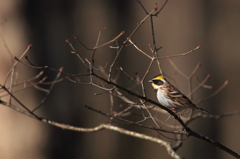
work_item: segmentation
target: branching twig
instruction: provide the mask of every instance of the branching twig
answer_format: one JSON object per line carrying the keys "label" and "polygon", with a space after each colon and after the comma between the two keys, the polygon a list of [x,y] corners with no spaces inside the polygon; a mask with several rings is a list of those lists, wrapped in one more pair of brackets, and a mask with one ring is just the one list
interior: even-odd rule
{"label": "branching twig", "polygon": [[126,92],[131,95],[135,96],[141,99],[151,103],[165,110],[175,118],[184,128],[189,134],[189,136],[191,136],[202,139],[203,140],[213,144],[221,149],[237,158],[240,158],[240,156],[235,152],[221,144],[207,137],[197,133],[193,131],[180,119],[178,115],[173,112],[169,109],[152,100],[145,97],[139,95],[125,88],[118,85],[117,84],[107,80],[108,79],[105,79],[96,74],[93,73],[93,75],[107,83],[116,87]]}
{"label": "branching twig", "polygon": [[112,69],[116,62],[119,56],[119,55],[123,48],[131,38],[136,32],[139,28],[144,22],[157,8],[156,6],[145,18],[144,17],[142,21],[141,19],[141,21],[129,36],[123,43],[117,51],[117,53],[111,65],[110,64],[109,72],[108,81],[112,80],[111,79],[111,77]]}
{"label": "branching twig", "polygon": [[[7,74],[5,81],[3,85],[5,86],[9,76],[12,71],[16,66],[18,63],[18,61],[16,61],[13,65],[9,72]],[[28,45],[27,49],[26,49],[22,55],[21,54],[20,58],[17,59],[21,60],[23,58],[32,46],[33,45]]]}
{"label": "branching twig", "polygon": [[62,66],[59,70],[58,74],[57,75],[51,85],[49,89],[47,90],[46,94],[38,106],[31,111],[33,112],[40,108],[43,104],[49,95],[51,91],[52,90],[54,85],[55,85],[55,82],[54,81],[57,81],[61,75],[63,68]]}

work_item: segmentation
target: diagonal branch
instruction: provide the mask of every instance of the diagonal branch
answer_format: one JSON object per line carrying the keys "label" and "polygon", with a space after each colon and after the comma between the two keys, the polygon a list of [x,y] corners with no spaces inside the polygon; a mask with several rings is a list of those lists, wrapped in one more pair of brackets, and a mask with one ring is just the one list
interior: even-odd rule
{"label": "diagonal branch", "polygon": [[184,128],[188,133],[188,136],[192,136],[203,140],[208,142],[218,147],[228,153],[237,158],[240,158],[240,155],[238,154],[232,150],[221,144],[220,143],[213,140],[208,137],[204,136],[193,131],[180,119],[180,117],[169,109],[152,100],[137,94],[113,82],[107,80],[98,75],[93,72],[93,76],[94,76],[102,80],[107,83],[116,87],[123,91],[124,91],[129,94],[139,98],[146,101],[147,102],[151,103],[167,111],[170,115],[174,116],[174,117]]}

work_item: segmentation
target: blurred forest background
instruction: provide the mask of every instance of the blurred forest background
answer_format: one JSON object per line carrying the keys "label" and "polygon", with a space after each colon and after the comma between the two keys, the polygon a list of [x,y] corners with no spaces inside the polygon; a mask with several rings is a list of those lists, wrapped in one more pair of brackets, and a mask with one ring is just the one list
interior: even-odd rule
{"label": "blurred forest background", "polygon": [[[122,39],[123,41],[145,16],[145,12],[135,0],[80,0],[44,0],[40,1],[26,0],[0,0],[0,33],[2,37],[0,41],[0,82],[3,83],[7,72],[13,64],[4,44],[4,40],[13,55],[20,56],[29,44],[34,44],[27,56],[35,63],[42,66],[47,65],[56,68],[63,66],[66,72],[73,73],[79,73],[88,71],[80,63],[76,56],[70,53],[70,46],[64,41],[69,37],[78,51],[88,57],[88,52],[79,45],[73,38],[74,33],[89,47],[94,47],[98,33],[97,28],[107,28],[103,33],[100,44],[112,39],[112,35],[117,35],[122,31],[126,31]],[[199,61],[203,64],[197,76],[202,80],[208,73],[212,75],[208,83],[216,89],[223,84],[225,80],[229,80],[229,85],[217,96],[199,105],[214,114],[222,114],[240,109],[240,95],[238,91],[240,87],[239,67],[240,51],[239,43],[240,39],[240,0],[207,0],[203,1],[195,0],[170,0],[157,18],[154,18],[154,23],[157,45],[163,47],[159,52],[160,56],[177,54],[189,51],[201,44],[201,49],[187,56],[173,59],[182,71],[189,75]],[[137,158],[141,159],[150,158],[170,158],[164,149],[156,144],[105,130],[95,133],[82,133],[63,130],[37,121],[16,112],[4,106],[0,106],[0,159],[14,159],[18,158],[31,159],[78,159],[83,158],[94,159],[98,158],[109,159]],[[65,81],[57,85],[42,108],[36,112],[42,116],[60,122],[82,127],[93,127],[103,122],[107,123],[107,119],[86,109],[83,105],[93,106],[101,110],[108,111],[109,97],[102,98],[102,104],[92,96],[98,90],[91,87],[73,84]],[[240,114],[219,120],[204,119],[194,122],[189,126],[194,130],[212,138],[240,154],[239,148]],[[206,159],[216,158],[221,159],[231,158],[233,157],[212,145],[194,138],[188,138],[178,153],[185,158]],[[124,49],[117,65],[127,68],[128,73],[133,76],[137,71],[141,77],[148,66],[149,60],[142,56],[137,56],[137,51],[133,48]],[[147,44],[152,44],[150,24],[145,23],[132,39],[143,50],[151,54]],[[35,90],[27,90],[17,94],[27,106],[33,106],[39,103],[43,94]],[[105,52],[105,56],[98,54],[98,66],[114,57],[111,49],[103,48],[100,52]],[[24,67],[19,75],[20,81],[37,74],[37,70]],[[160,8],[165,1],[142,0],[143,4],[149,12],[155,7],[155,2]],[[175,72],[167,60],[161,60],[163,64],[163,71],[170,76]],[[145,85],[150,98],[156,100],[155,93],[146,81]],[[193,101],[206,96],[214,91],[202,90],[197,95]],[[186,93],[186,81],[179,75],[179,86]],[[138,129],[128,125],[124,128],[146,133],[148,130]],[[156,75],[158,70],[156,65],[156,70],[151,70],[149,79]],[[49,80],[54,77],[55,73],[49,72]],[[4,19],[8,21],[3,23]]]}

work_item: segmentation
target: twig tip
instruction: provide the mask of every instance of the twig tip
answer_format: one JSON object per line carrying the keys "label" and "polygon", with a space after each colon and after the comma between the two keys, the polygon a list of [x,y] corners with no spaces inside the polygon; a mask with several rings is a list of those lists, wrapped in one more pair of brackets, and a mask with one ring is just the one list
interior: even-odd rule
{"label": "twig tip", "polygon": [[65,40],[66,43],[70,43],[70,40],[68,39]]}
{"label": "twig tip", "polygon": [[224,83],[224,85],[227,85],[229,82],[227,79]]}
{"label": "twig tip", "polygon": [[15,55],[14,58],[15,60],[19,60]]}

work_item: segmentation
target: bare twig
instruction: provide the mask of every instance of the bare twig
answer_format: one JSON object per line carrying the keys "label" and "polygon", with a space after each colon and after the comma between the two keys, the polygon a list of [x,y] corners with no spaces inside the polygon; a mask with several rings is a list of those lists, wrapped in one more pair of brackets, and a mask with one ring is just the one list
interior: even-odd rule
{"label": "bare twig", "polygon": [[[7,74],[5,81],[3,85],[5,86],[9,76],[13,69],[17,66],[18,62],[17,60],[13,65],[9,72]],[[19,60],[21,60],[26,54],[32,46],[33,45],[28,45],[27,49],[26,49],[22,55],[20,56]]]}
{"label": "bare twig", "polygon": [[215,96],[220,92],[222,92],[220,91],[224,89],[222,88],[224,88],[228,85],[228,81],[227,79],[221,87],[220,87],[213,93],[209,96],[199,100],[197,103],[199,104],[203,101],[205,101]]}
{"label": "bare twig", "polygon": [[143,134],[127,130],[120,128],[116,126],[114,126],[107,124],[100,124],[99,126],[92,128],[85,128],[75,127],[70,125],[62,124],[47,120],[42,120],[45,122],[51,125],[62,128],[62,129],[66,129],[75,131],[84,132],[94,132],[99,131],[103,129],[105,129],[118,132],[119,133],[124,134],[130,136],[137,137],[135,138],[143,139],[149,141],[154,142],[160,145],[165,147],[167,151],[170,156],[176,159],[180,159],[180,156],[174,151],[173,150],[170,143],[168,142],[166,142],[158,138],[154,138],[150,136]]}
{"label": "bare twig", "polygon": [[140,52],[149,58],[152,59],[152,57],[147,54],[140,49],[133,43],[131,39],[128,39],[131,44]]}
{"label": "bare twig", "polygon": [[185,53],[178,54],[176,55],[172,55],[160,57],[156,57],[159,59],[172,58],[174,57],[185,56],[199,49],[200,47],[201,46],[197,46],[197,47]]}
{"label": "bare twig", "polygon": [[[45,101],[49,95],[51,91],[52,90],[55,83],[56,82],[52,82],[51,86],[50,87],[46,92],[46,94],[38,106],[34,109],[31,111],[33,112],[40,108]],[[63,68],[62,66],[59,70],[58,74],[56,75],[58,76],[56,76],[54,81],[58,80],[58,79],[60,76],[62,72]]]}
{"label": "bare twig", "polygon": [[96,49],[107,45],[115,41],[125,33],[123,30],[122,32],[113,39],[105,43],[95,47],[92,49]]}
{"label": "bare twig", "polygon": [[199,91],[200,86],[201,88],[211,76],[210,74],[208,75],[207,75],[205,79],[189,94],[194,94],[198,89]]}
{"label": "bare twig", "polygon": [[120,53],[123,48],[131,38],[136,32],[139,28],[144,22],[157,8],[156,6],[146,17],[141,20],[141,21],[129,36],[123,43],[119,48],[117,51],[117,53],[111,65],[110,64],[109,72],[108,81],[112,80],[111,79],[111,77],[112,69],[116,62],[118,58]]}

